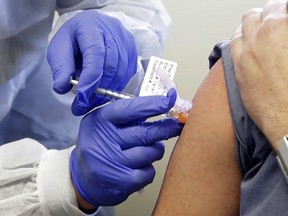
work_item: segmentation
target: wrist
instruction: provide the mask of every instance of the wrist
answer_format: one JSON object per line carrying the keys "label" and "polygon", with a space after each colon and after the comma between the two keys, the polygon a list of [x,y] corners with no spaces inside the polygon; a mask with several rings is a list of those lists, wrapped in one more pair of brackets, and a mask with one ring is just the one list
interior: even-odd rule
{"label": "wrist", "polygon": [[262,110],[262,117],[258,116],[257,121],[256,119],[257,124],[262,132],[263,132],[269,141],[274,150],[275,150],[279,149],[283,137],[288,134],[288,125],[286,113],[287,113],[286,108],[281,108],[283,107],[281,106],[286,107],[288,106],[284,105],[273,104],[275,108],[275,110],[270,110],[272,109],[268,107],[264,107],[266,108]]}
{"label": "wrist", "polygon": [[275,151],[278,152],[279,149],[283,142],[281,141],[283,141],[283,137],[287,134],[287,129],[286,132],[283,132],[279,131],[269,134],[266,135],[270,143]]}
{"label": "wrist", "polygon": [[99,208],[97,207],[92,205],[83,199],[81,195],[79,193],[74,185],[73,181],[72,180],[72,184],[75,192],[78,205],[79,209],[85,213],[89,213],[87,214],[93,213]]}

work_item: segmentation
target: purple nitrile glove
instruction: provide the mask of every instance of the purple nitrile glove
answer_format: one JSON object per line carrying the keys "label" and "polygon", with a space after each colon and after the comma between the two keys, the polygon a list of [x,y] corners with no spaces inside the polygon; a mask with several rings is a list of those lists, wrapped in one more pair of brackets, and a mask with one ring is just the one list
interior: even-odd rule
{"label": "purple nitrile glove", "polygon": [[115,18],[104,14],[94,9],[83,11],[63,24],[54,36],[48,47],[47,58],[53,74],[54,82],[53,88],[57,93],[64,94],[70,91],[73,86],[69,83],[70,77],[79,77],[79,83],[77,87],[76,96],[72,105],[72,111],[74,115],[83,115],[93,108],[108,101],[103,95],[93,94],[98,87],[116,91],[121,91],[136,72],[137,70],[137,51],[135,41],[132,33],[123,26],[120,21]]}
{"label": "purple nitrile glove", "polygon": [[155,170],[152,163],[162,158],[164,153],[164,146],[161,141],[180,135],[183,125],[173,118],[165,118],[161,120],[153,122],[149,122],[145,121],[147,118],[165,113],[173,107],[176,99],[176,91],[173,89],[169,91],[167,96],[150,96],[119,100],[105,106],[97,109],[86,115],[81,122],[78,140],[75,148],[72,152],[70,160],[70,170],[73,182],[76,189],[84,200],[97,207],[102,206],[114,206],[126,200],[129,195],[139,190],[152,182],[155,175]]}

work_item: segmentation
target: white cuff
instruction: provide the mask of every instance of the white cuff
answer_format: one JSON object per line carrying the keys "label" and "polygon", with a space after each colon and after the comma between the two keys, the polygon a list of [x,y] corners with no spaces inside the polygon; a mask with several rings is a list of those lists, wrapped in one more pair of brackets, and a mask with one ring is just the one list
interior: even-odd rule
{"label": "white cuff", "polygon": [[76,197],[72,184],[70,176],[69,165],[69,160],[70,154],[74,147],[68,149],[59,151],[57,150],[50,150],[46,152],[41,161],[39,165],[37,180],[37,184],[41,209],[44,215],[62,215],[60,216],[86,215],[80,210],[78,208]]}

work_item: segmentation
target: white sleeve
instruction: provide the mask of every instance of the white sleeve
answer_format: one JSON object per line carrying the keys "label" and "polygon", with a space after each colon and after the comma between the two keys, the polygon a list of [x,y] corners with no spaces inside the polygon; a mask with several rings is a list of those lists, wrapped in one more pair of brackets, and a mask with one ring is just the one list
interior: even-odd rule
{"label": "white sleeve", "polygon": [[[76,198],[70,177],[69,166],[69,159],[72,148],[64,150],[48,150],[35,140],[29,139],[24,139],[17,141],[0,146],[0,215],[25,215],[66,216],[76,216],[87,215],[78,209]],[[95,215],[102,215],[97,212]]]}
{"label": "white sleeve", "polygon": [[[58,10],[60,14],[72,12],[72,16],[66,14],[59,23],[63,24],[68,19],[78,13],[73,13],[73,11],[85,9],[90,9],[94,8],[119,19],[125,27],[129,29],[133,34],[135,38],[137,46],[138,54],[141,58],[143,60],[149,59],[151,55],[161,56],[163,49],[163,47],[171,21],[171,20],[161,0],[82,0],[84,1],[78,0],[79,3],[73,5],[72,7],[69,1],[62,0],[58,0]],[[56,28],[51,35],[53,36],[55,32],[62,25],[56,24]]]}

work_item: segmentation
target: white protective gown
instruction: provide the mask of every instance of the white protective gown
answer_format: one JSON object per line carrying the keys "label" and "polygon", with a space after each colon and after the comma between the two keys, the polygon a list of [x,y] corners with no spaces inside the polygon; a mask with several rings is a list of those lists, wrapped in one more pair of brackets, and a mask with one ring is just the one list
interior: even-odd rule
{"label": "white protective gown", "polygon": [[[139,56],[145,61],[152,55],[160,56],[170,19],[163,5],[160,0],[40,0],[0,0],[0,119],[0,145],[5,143],[0,148],[0,215],[82,215],[77,207],[74,192],[70,181],[69,168],[69,157],[72,147],[70,147],[75,140],[78,132],[80,117],[73,116],[70,109],[74,94],[58,95],[52,91],[53,82],[52,74],[46,60],[46,51],[48,43],[48,36],[52,27],[54,14],[56,10],[65,17],[65,13],[77,10],[94,8],[120,19],[123,24],[132,31],[135,37]],[[97,215],[112,215],[110,208],[101,208]],[[33,139],[21,139],[26,137]]]}

